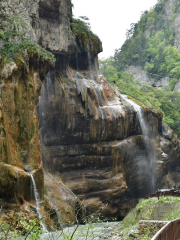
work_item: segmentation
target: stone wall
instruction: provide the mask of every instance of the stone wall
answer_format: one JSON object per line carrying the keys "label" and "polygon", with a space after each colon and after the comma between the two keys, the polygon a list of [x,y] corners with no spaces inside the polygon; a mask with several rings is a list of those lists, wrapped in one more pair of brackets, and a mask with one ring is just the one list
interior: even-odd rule
{"label": "stone wall", "polygon": [[139,239],[145,237],[145,236],[151,238],[163,227],[169,222],[167,221],[150,220],[142,220],[140,221],[139,222],[139,229],[137,230],[131,230],[129,234],[129,239],[131,240],[135,239]]}

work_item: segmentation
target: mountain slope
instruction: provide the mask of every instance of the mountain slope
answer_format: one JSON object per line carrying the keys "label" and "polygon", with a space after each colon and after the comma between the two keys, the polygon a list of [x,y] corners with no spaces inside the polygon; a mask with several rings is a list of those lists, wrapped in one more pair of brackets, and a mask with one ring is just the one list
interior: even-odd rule
{"label": "mountain slope", "polygon": [[174,131],[179,137],[180,133],[179,125],[180,121],[180,109],[179,104],[180,94],[178,93],[180,85],[180,29],[178,24],[180,17],[180,3],[176,0],[159,0],[155,7],[150,10],[143,13],[139,22],[135,24],[131,24],[131,29],[127,31],[127,39],[121,48],[115,51],[114,58],[110,58],[100,62],[100,68],[101,72],[108,80],[116,82],[121,92],[126,94],[140,101],[149,107],[153,107],[162,111],[164,115],[163,119]]}
{"label": "mountain slope", "polygon": [[[123,45],[119,50],[116,50],[115,57],[116,63],[119,70],[125,70],[129,72],[133,73],[137,75],[139,80],[142,82],[146,72],[147,78],[146,82],[151,85],[158,86],[169,85],[169,82],[174,80],[176,84],[176,82],[180,77],[180,69],[179,65],[180,59],[180,41],[179,24],[178,24],[180,17],[180,4],[178,0],[159,0],[155,7],[148,12],[147,10],[143,13],[139,22],[135,24],[131,24],[131,29],[127,31],[127,39]],[[150,83],[147,79],[151,79]],[[144,76],[140,77],[143,73]]]}

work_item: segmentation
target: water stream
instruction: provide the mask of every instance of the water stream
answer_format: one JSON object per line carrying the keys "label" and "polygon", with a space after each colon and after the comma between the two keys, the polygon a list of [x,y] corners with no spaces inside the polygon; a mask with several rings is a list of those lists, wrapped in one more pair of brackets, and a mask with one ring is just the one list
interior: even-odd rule
{"label": "water stream", "polygon": [[48,202],[53,210],[54,208],[58,219],[58,222],[61,228],[62,228],[63,222],[61,215],[60,210],[57,210],[59,209],[55,206],[56,205],[52,203],[48,196],[45,195],[45,196],[48,201]]}
{"label": "water stream", "polygon": [[114,222],[105,222],[103,223],[93,223],[82,225],[64,228],[63,231],[45,234],[44,234],[40,237],[45,240],[50,240],[52,239],[57,240],[70,239],[75,229],[74,239],[75,240],[100,240],[103,235],[105,236],[106,233],[111,231],[120,223]]}
{"label": "water stream", "polygon": [[54,90],[52,82],[52,76],[50,75],[52,75],[50,71],[47,75],[46,81],[47,79],[46,84],[47,82],[47,88],[46,86],[47,92],[48,100],[50,103],[51,98],[54,94]]}
{"label": "water stream", "polygon": [[40,220],[41,228],[42,228],[44,232],[48,232],[43,222],[42,217],[41,211],[40,208],[40,204],[41,204],[39,195],[36,185],[33,175],[30,173],[31,178],[33,187],[34,195],[35,198],[38,216]]}
{"label": "water stream", "polygon": [[101,111],[102,125],[102,138],[104,137],[105,131],[105,123],[106,115],[102,104],[101,97],[101,93],[97,84],[94,88],[98,101],[99,105],[100,113]]}
{"label": "water stream", "polygon": [[93,81],[94,79],[92,71],[92,66],[90,52],[89,51],[87,52],[88,62],[89,67],[90,77]]}
{"label": "water stream", "polygon": [[155,157],[153,144],[151,143],[147,137],[148,135],[149,125],[147,121],[145,120],[144,113],[141,107],[131,100],[125,95],[121,95],[122,98],[132,106],[137,114],[137,115],[140,125],[143,137],[145,149],[148,157],[149,161],[147,172],[151,174],[151,191],[154,192],[155,190]]}
{"label": "water stream", "polygon": [[[92,104],[91,96],[88,95],[88,91],[87,90],[88,88],[93,90],[93,92],[95,95],[99,109],[101,117],[101,122],[102,120],[101,127],[102,125],[101,132],[101,140],[105,137],[106,127],[106,120],[109,115],[110,115],[111,119],[116,119],[120,117],[118,116],[121,116],[123,112],[123,110],[122,106],[121,106],[118,98],[114,96],[112,99],[113,100],[108,100],[105,93],[102,85],[93,80],[79,79],[78,77],[78,73],[75,74],[76,79],[76,83],[78,94],[81,94],[82,99],[86,104],[86,102],[91,103],[87,106],[90,108],[92,108]],[[106,109],[108,109],[108,116],[106,116]],[[93,109],[90,109],[90,113],[92,111],[93,113]]]}

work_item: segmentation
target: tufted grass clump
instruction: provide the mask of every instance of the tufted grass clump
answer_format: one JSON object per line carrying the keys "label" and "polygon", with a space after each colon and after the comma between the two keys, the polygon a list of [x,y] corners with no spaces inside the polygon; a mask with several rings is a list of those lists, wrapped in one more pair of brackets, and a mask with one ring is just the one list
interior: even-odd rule
{"label": "tufted grass clump", "polygon": [[96,39],[100,40],[98,36],[92,32],[90,26],[86,23],[83,21],[82,20],[73,18],[72,23],[72,29],[75,35],[81,33],[87,34],[87,36],[94,38],[98,38]]}
{"label": "tufted grass clump", "polygon": [[93,44],[93,48],[94,52],[98,53],[99,49],[99,46],[100,40],[98,36],[92,32],[90,27],[89,23],[87,23],[79,19],[73,19],[71,24],[73,33],[76,39],[77,43],[81,45],[83,44],[85,46],[85,50],[88,51],[91,49],[91,48]]}

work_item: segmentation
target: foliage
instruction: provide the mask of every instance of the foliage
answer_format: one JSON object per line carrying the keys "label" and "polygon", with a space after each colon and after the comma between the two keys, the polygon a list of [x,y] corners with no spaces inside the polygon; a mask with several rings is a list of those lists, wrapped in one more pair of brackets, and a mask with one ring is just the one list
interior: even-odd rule
{"label": "foliage", "polygon": [[83,19],[81,20],[79,19],[77,19],[73,18],[72,23],[72,29],[75,35],[78,35],[79,33],[83,34],[81,33],[87,34],[87,36],[89,36],[91,38],[95,38],[99,39],[99,37],[92,32],[90,26],[88,25],[90,24],[84,21],[83,20],[89,20],[87,17],[84,16],[80,18]]}
{"label": "foliage", "polygon": [[137,81],[135,82],[132,74],[124,72],[120,72],[117,67],[114,59],[111,57],[104,60],[100,60],[100,70],[103,75],[110,81],[110,83],[114,82],[119,89],[120,93],[128,95],[141,102],[147,106],[151,108],[155,108],[163,112],[164,118],[163,117],[164,122],[168,124],[174,131],[180,137],[180,112],[179,114],[180,109],[179,105],[180,97],[180,93],[175,91],[174,92],[170,91],[173,89],[175,82],[177,81],[172,79],[170,83],[170,88],[165,87],[161,89],[159,89],[146,85],[142,85]]}
{"label": "foliage", "polygon": [[[151,215],[154,209],[157,204],[167,203],[172,204],[173,207],[175,203],[176,205],[177,203],[176,207],[174,208],[169,207],[169,209],[167,209],[167,212],[162,220],[163,221],[168,221],[173,220],[179,217],[180,212],[180,208],[178,207],[177,206],[180,206],[180,197],[175,197],[168,196],[164,197],[160,197],[158,201],[158,198],[140,199],[139,202],[135,208],[129,212],[122,222],[119,231],[122,231],[123,235],[127,236],[129,230],[133,229],[137,229],[139,226],[138,227],[139,220],[150,220],[152,219]],[[152,239],[150,238],[149,237],[149,233],[148,228],[143,238],[141,235],[136,234],[137,239]]]}
{"label": "foliage", "polygon": [[[80,239],[92,239],[99,238],[106,231],[108,227],[112,226],[118,223],[110,223],[104,218],[100,212],[100,210],[94,213],[87,216],[80,216],[81,211],[84,206],[79,204],[76,209],[75,220],[74,225],[69,227],[63,227],[56,216],[55,208],[52,206],[51,210],[47,208],[45,213],[41,219],[39,219],[37,213],[31,205],[31,211],[33,211],[35,215],[30,217],[34,218],[30,220],[29,219],[28,211],[26,210],[17,211],[17,209],[10,211],[5,212],[3,209],[3,213],[7,215],[6,221],[0,223],[0,239],[8,240],[9,239],[14,239],[14,240],[18,239],[27,240],[25,239],[33,240],[44,239],[48,240],[59,239],[73,240]],[[46,228],[50,232],[44,232],[41,228],[42,222],[46,223]],[[60,225],[59,231],[54,231],[54,226]],[[48,220],[52,219],[55,225],[52,225]],[[71,221],[70,225],[73,224]],[[112,219],[115,221],[117,219]]]}
{"label": "foliage", "polygon": [[25,51],[30,52],[28,53],[33,53],[33,52],[37,53],[39,57],[42,57],[46,59],[50,60],[54,62],[55,60],[54,55],[47,51],[39,45],[38,44],[27,39],[25,39],[21,41],[16,43],[12,43],[8,42],[4,43],[2,48],[0,50],[2,57],[7,59],[7,61],[18,60],[22,59],[25,55]]}
{"label": "foliage", "polygon": [[6,239],[4,240],[11,239],[28,239],[30,240],[41,239],[40,236],[43,232],[40,226],[40,221],[37,219],[26,221],[28,220],[23,220],[26,218],[26,214],[24,211],[24,215],[19,216],[17,210],[16,212],[16,208],[12,214],[5,211],[5,213],[7,216],[7,220],[0,223],[0,239]]}
{"label": "foliage", "polygon": [[99,51],[100,40],[98,36],[91,31],[91,29],[90,24],[86,21],[90,20],[86,17],[84,16],[80,16],[81,19],[73,19],[71,24],[73,33],[75,37],[77,45],[77,49],[78,49],[81,51],[89,51],[93,52],[97,54]]}
{"label": "foliage", "polygon": [[126,66],[133,65],[139,65],[146,69],[147,74],[153,74],[153,77],[160,78],[168,75],[173,78],[178,79],[180,78],[180,69],[179,65],[180,59],[180,55],[178,51],[174,46],[175,34],[176,34],[172,25],[177,15],[180,10],[180,5],[178,0],[175,0],[173,4],[174,14],[172,19],[167,19],[165,12],[165,7],[168,0],[159,0],[155,7],[148,12],[147,10],[143,13],[139,22],[135,24],[131,24],[131,28],[127,32],[127,40],[120,49],[116,50],[115,57],[116,65],[119,70],[123,70]]}
{"label": "foliage", "polygon": [[22,230],[17,233],[17,236],[23,236],[21,235],[28,236],[28,239],[31,240],[41,239],[40,235],[43,233],[43,232],[40,226],[40,223],[35,221],[36,220],[29,220],[31,221],[26,222],[28,221],[20,221],[20,223],[22,226]]}
{"label": "foliage", "polygon": [[37,53],[39,57],[43,57],[44,58],[52,61],[55,62],[55,58],[54,55],[42,48],[41,46],[34,42],[24,37],[25,33],[26,32],[28,27],[24,21],[15,10],[13,7],[9,6],[8,9],[8,14],[7,12],[1,4],[0,7],[0,19],[1,17],[0,26],[0,37],[3,41],[3,45],[1,49],[0,48],[0,53],[3,59],[3,64],[7,61],[9,61],[22,60],[25,55],[25,52],[32,53]]}

